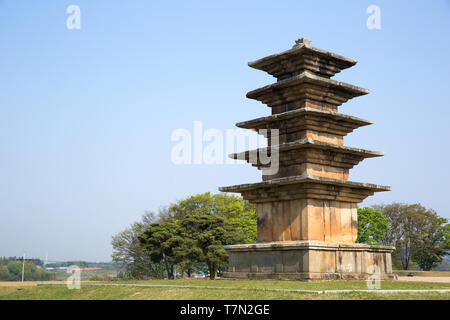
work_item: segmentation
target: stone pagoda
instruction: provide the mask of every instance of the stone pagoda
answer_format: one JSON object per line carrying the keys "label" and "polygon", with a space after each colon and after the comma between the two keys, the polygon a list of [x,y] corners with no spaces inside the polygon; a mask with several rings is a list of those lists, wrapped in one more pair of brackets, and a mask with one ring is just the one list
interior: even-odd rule
{"label": "stone pagoda", "polygon": [[[337,73],[356,64],[355,60],[311,46],[309,40],[303,38],[296,41],[292,49],[248,63],[250,67],[265,71],[277,78],[277,82],[247,93],[247,97],[261,102],[271,108],[273,115],[238,123],[237,127],[255,130],[268,138],[268,147],[230,155],[231,158],[247,160],[263,172],[262,182],[218,188],[223,192],[236,192],[257,206],[258,226],[257,243],[226,246],[229,256],[229,269],[224,277],[241,278],[275,278],[279,277],[309,279],[364,279],[377,276],[382,279],[392,278],[391,252],[396,248],[386,246],[357,244],[357,204],[375,192],[388,191],[391,187],[348,181],[349,170],[365,158],[380,157],[383,153],[344,146],[343,137],[357,128],[371,124],[369,121],[337,112],[340,105],[352,98],[370,93],[366,89],[330,79]],[[252,155],[258,154],[264,148],[270,154],[277,153],[278,170],[268,170],[266,162],[260,161],[259,156],[252,160]],[[278,128],[276,139],[269,133]]]}

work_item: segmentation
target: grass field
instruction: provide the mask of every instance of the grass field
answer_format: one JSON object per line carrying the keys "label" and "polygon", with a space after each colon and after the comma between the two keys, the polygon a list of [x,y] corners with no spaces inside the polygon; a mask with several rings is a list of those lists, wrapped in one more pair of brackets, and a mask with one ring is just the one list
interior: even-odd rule
{"label": "grass field", "polygon": [[[373,293],[369,292],[329,293],[325,294],[289,292],[284,290],[328,290],[367,289],[366,281],[317,281],[307,282],[291,280],[174,280],[153,280],[151,281],[114,282],[105,282],[105,284],[125,284],[130,283],[139,284],[162,285],[206,286],[215,288],[132,287],[116,286],[87,286],[82,284],[79,290],[69,290],[64,283],[60,285],[51,285],[37,286],[37,282],[24,283],[16,282],[0,283],[0,300],[11,299],[104,299],[112,300],[119,299],[176,300],[187,299],[200,300],[219,299],[234,300],[245,299],[308,300],[335,299],[339,300],[348,299],[354,300],[367,299],[439,299],[450,300],[450,293],[431,292],[427,293]],[[381,281],[381,290],[396,289],[450,289],[450,283]]]}

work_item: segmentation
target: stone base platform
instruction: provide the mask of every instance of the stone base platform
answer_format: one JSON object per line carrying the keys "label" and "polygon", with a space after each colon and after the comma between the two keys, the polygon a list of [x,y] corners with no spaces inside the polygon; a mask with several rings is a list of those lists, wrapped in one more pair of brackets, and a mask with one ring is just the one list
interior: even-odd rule
{"label": "stone base platform", "polygon": [[396,275],[392,273],[391,254],[396,247],[350,243],[332,243],[316,241],[296,241],[294,242],[272,242],[252,244],[233,245],[225,246],[229,254],[229,271],[224,273],[224,278],[258,278],[265,279],[290,278],[310,280],[339,279],[383,279],[397,279]]}

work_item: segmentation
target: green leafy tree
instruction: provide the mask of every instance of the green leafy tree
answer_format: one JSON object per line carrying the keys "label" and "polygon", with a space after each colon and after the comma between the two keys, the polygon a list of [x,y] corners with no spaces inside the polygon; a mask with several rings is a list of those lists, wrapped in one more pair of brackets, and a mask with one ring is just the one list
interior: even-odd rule
{"label": "green leafy tree", "polygon": [[224,216],[230,223],[235,224],[237,228],[244,236],[243,243],[252,243],[256,241],[257,235],[257,213],[255,205],[248,202],[237,196],[224,193],[220,193],[212,196],[214,207],[213,213]]}
{"label": "green leafy tree", "polygon": [[413,259],[419,266],[423,270],[430,270],[442,262],[442,257],[448,254],[449,246],[448,244],[449,240],[449,226],[447,223],[447,219],[439,217],[433,210],[427,210],[423,218],[422,227],[422,237],[416,240],[415,247],[413,251]]}
{"label": "green leafy tree", "polygon": [[[255,206],[239,197],[223,193],[219,194],[204,193],[191,196],[168,207],[160,209],[158,215],[151,214],[144,217],[143,221],[135,223],[129,228],[113,237],[113,260],[124,264],[128,273],[135,277],[141,277],[161,270],[160,266],[163,264],[169,279],[174,278],[174,270],[181,271],[182,276],[190,275],[192,271],[203,269],[206,263],[213,277],[219,271],[226,267],[227,261],[227,253],[223,248],[223,244],[250,243],[256,241],[257,229],[257,216]],[[216,228],[217,218],[228,233],[218,237],[218,231],[206,241],[204,237],[198,235],[194,229],[186,227],[185,220],[194,216],[209,216],[212,229],[206,231],[207,236],[211,236],[212,230]]]}
{"label": "green leafy tree", "polygon": [[192,270],[197,263],[201,262],[202,256],[202,251],[198,246],[196,241],[192,238],[182,226],[177,226],[176,234],[169,241],[172,248],[173,259],[174,263],[178,264],[181,270],[182,278],[186,277],[186,272],[190,276]]}
{"label": "green leafy tree", "polygon": [[448,245],[442,245],[449,242],[445,238],[445,228],[444,223],[434,210],[425,208],[419,204],[412,204],[412,205],[397,203],[393,203],[389,205],[375,206],[387,217],[389,228],[383,238],[383,244],[393,245],[397,248],[393,254],[393,262],[398,261],[403,269],[407,270],[413,260],[418,263],[421,268],[429,268],[435,265],[448,250]]}
{"label": "green leafy tree", "polygon": [[164,278],[164,268],[162,269],[159,261],[153,261],[147,251],[144,250],[138,238],[140,234],[142,234],[148,226],[156,220],[155,214],[151,212],[147,212],[142,216],[141,221],[133,223],[130,227],[120,232],[112,238],[112,242],[111,242],[113,249],[112,257],[113,261],[121,263],[124,267],[125,271],[119,274],[125,278],[136,278],[141,279],[146,276],[149,276],[153,278]]}
{"label": "green leafy tree", "polygon": [[207,192],[208,193],[199,194],[191,196],[183,200],[179,201],[175,204],[169,207],[168,209],[171,213],[173,219],[179,220],[183,220],[185,216],[195,214],[213,214],[213,202],[212,198],[211,193]]}
{"label": "green leafy tree", "polygon": [[219,266],[227,263],[228,254],[222,245],[233,244],[243,241],[244,235],[237,229],[235,224],[228,221],[223,216],[208,214],[188,214],[180,222],[182,227],[192,240],[195,240],[197,245],[201,250],[202,255],[199,258],[200,261],[205,261],[208,266],[210,278],[214,280]]}
{"label": "green leafy tree", "polygon": [[358,208],[358,236],[356,241],[357,243],[376,244],[382,244],[383,238],[385,234],[389,228],[388,221],[387,217],[383,215],[379,209],[375,209],[367,207],[362,208]]}
{"label": "green leafy tree", "polygon": [[138,238],[143,248],[149,255],[152,261],[162,261],[165,266],[168,278],[170,279],[174,279],[174,264],[178,261],[174,256],[173,249],[176,247],[177,243],[174,239],[177,235],[177,225],[172,222],[155,222],[146,228],[144,232],[140,234]]}
{"label": "green leafy tree", "polygon": [[0,265],[0,281],[15,281],[20,280],[14,275],[13,275],[10,273],[7,265]]}
{"label": "green leafy tree", "polygon": [[171,213],[166,215],[171,217],[173,219],[181,221],[187,215],[199,215],[206,214],[222,216],[223,217],[235,225],[238,231],[244,235],[243,240],[244,243],[252,243],[256,240],[257,234],[257,218],[256,207],[240,197],[223,193],[213,195],[208,192],[207,193],[199,194],[192,196],[177,203],[171,206],[168,210]]}
{"label": "green leafy tree", "polygon": [[[2,258],[0,262],[0,280],[5,281],[20,281],[22,278],[22,270],[23,262],[14,258],[8,259]],[[38,281],[52,280],[56,277],[53,273],[49,272],[41,267],[36,266],[33,261],[25,261],[24,268],[24,281]]]}
{"label": "green leafy tree", "polygon": [[384,237],[383,238],[383,244],[390,245],[394,245],[396,248],[392,256],[394,264],[399,265],[403,270],[407,270],[411,261],[415,240],[420,237],[420,225],[418,217],[419,213],[414,208],[407,204],[395,203],[388,205],[375,206],[375,208],[380,210],[388,219],[389,228]]}

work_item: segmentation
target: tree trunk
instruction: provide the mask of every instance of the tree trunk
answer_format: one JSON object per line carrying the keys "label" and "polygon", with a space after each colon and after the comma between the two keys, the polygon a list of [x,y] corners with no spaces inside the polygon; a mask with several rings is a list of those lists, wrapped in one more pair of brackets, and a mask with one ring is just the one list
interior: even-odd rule
{"label": "tree trunk", "polygon": [[214,280],[215,278],[216,273],[216,269],[215,264],[212,264],[209,266],[210,280]]}
{"label": "tree trunk", "polygon": [[169,280],[172,279],[168,263],[166,255],[163,252],[163,258],[167,274],[167,276]]}
{"label": "tree trunk", "polygon": [[402,250],[402,257],[401,255],[402,261],[402,266],[404,270],[408,270],[410,259],[410,252],[409,247],[407,244]]}
{"label": "tree trunk", "polygon": [[187,275],[190,279],[191,276],[192,270],[188,268],[187,271]]}
{"label": "tree trunk", "polygon": [[186,278],[186,272],[184,268],[182,268],[181,278],[184,279]]}

